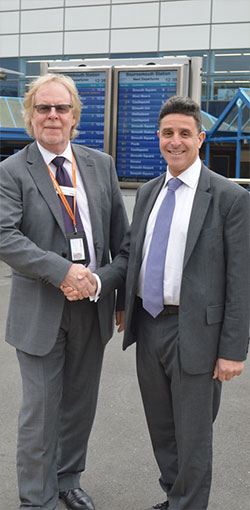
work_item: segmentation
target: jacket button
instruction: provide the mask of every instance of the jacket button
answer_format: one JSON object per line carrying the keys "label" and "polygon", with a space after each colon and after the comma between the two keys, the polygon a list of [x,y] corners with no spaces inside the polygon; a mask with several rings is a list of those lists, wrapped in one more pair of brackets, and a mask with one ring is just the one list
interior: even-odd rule
{"label": "jacket button", "polygon": [[63,252],[62,253],[62,257],[66,258],[67,257],[67,253]]}

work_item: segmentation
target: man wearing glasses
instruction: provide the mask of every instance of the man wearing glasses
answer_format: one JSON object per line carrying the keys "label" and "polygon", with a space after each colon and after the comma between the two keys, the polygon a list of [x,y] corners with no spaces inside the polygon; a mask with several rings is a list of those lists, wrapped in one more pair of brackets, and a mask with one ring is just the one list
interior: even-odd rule
{"label": "man wearing glasses", "polygon": [[[119,252],[121,242],[127,228],[127,220],[112,158],[106,154],[70,143],[77,133],[76,127],[80,120],[81,106],[74,82],[67,76],[48,74],[32,82],[24,100],[24,118],[27,131],[35,141],[0,164],[0,258],[12,267],[13,273],[12,287],[5,340],[16,348],[23,385],[23,399],[19,416],[17,458],[17,470],[21,510],[54,510],[60,497],[70,510],[94,510],[93,500],[80,488],[80,477],[85,468],[87,445],[95,413],[104,348],[113,332],[114,293],[110,292],[105,298],[98,301],[98,294],[89,299],[84,299],[94,294],[92,286],[82,272],[87,267],[93,271],[106,264]],[[118,326],[123,319],[122,281],[116,304],[116,321]],[[71,302],[66,299],[63,292],[66,286],[78,291],[79,301]]]}

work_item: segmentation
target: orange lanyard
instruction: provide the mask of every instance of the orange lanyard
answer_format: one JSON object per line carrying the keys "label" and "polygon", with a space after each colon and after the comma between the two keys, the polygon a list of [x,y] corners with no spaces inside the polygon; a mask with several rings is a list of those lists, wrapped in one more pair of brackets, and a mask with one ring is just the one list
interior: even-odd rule
{"label": "orange lanyard", "polygon": [[[63,193],[61,188],[57,181],[48,165],[47,165],[52,181],[64,205],[71,219],[72,219],[73,225],[75,232],[77,232],[75,215],[76,209],[76,192],[74,196],[73,198],[75,200],[73,201],[74,207],[73,212],[72,210],[68,202],[68,201]],[[73,186],[76,191],[76,173],[75,160],[73,152],[72,153],[72,174]]]}

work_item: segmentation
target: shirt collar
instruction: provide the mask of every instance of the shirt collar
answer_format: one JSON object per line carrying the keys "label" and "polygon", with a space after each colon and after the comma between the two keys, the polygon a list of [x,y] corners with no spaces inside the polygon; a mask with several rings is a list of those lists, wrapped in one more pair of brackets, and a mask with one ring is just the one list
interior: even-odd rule
{"label": "shirt collar", "polygon": [[58,154],[53,153],[44,148],[38,141],[36,141],[38,148],[41,153],[44,160],[47,165],[49,165],[55,157],[60,156],[61,156],[68,160],[72,163],[72,154],[71,145],[69,141],[68,144],[66,148],[63,152],[63,153],[58,155]]}
{"label": "shirt collar", "polygon": [[[178,178],[185,184],[190,187],[193,188],[197,185],[199,179],[201,168],[201,161],[199,157],[197,157],[197,158],[193,164],[188,168],[180,174]],[[166,186],[168,182],[173,176],[170,172],[168,168],[167,169],[164,187]]]}

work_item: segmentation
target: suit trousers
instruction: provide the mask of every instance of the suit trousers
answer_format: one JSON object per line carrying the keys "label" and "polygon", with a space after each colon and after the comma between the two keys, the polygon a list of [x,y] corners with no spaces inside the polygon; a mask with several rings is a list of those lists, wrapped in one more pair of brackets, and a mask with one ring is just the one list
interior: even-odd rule
{"label": "suit trousers", "polygon": [[161,472],[160,483],[167,494],[169,502],[169,510],[202,510],[207,508],[211,483],[212,465],[212,424],[215,419],[219,408],[221,391],[221,382],[212,379],[212,373],[199,374],[195,375],[184,372],[181,364],[178,331],[178,315],[159,316],[155,319],[141,308],[138,313],[137,350],[137,371],[144,408],[155,457]]}
{"label": "suit trousers", "polygon": [[82,301],[70,302],[66,300],[60,327],[54,348],[47,355],[40,357],[17,351],[23,386],[23,398],[19,415],[17,458],[17,468],[19,491],[21,504],[19,509],[40,510],[54,510],[57,504],[59,491],[80,487],[80,476],[85,467],[88,440],[95,414],[104,349],[101,339],[96,304],[86,299]]}

